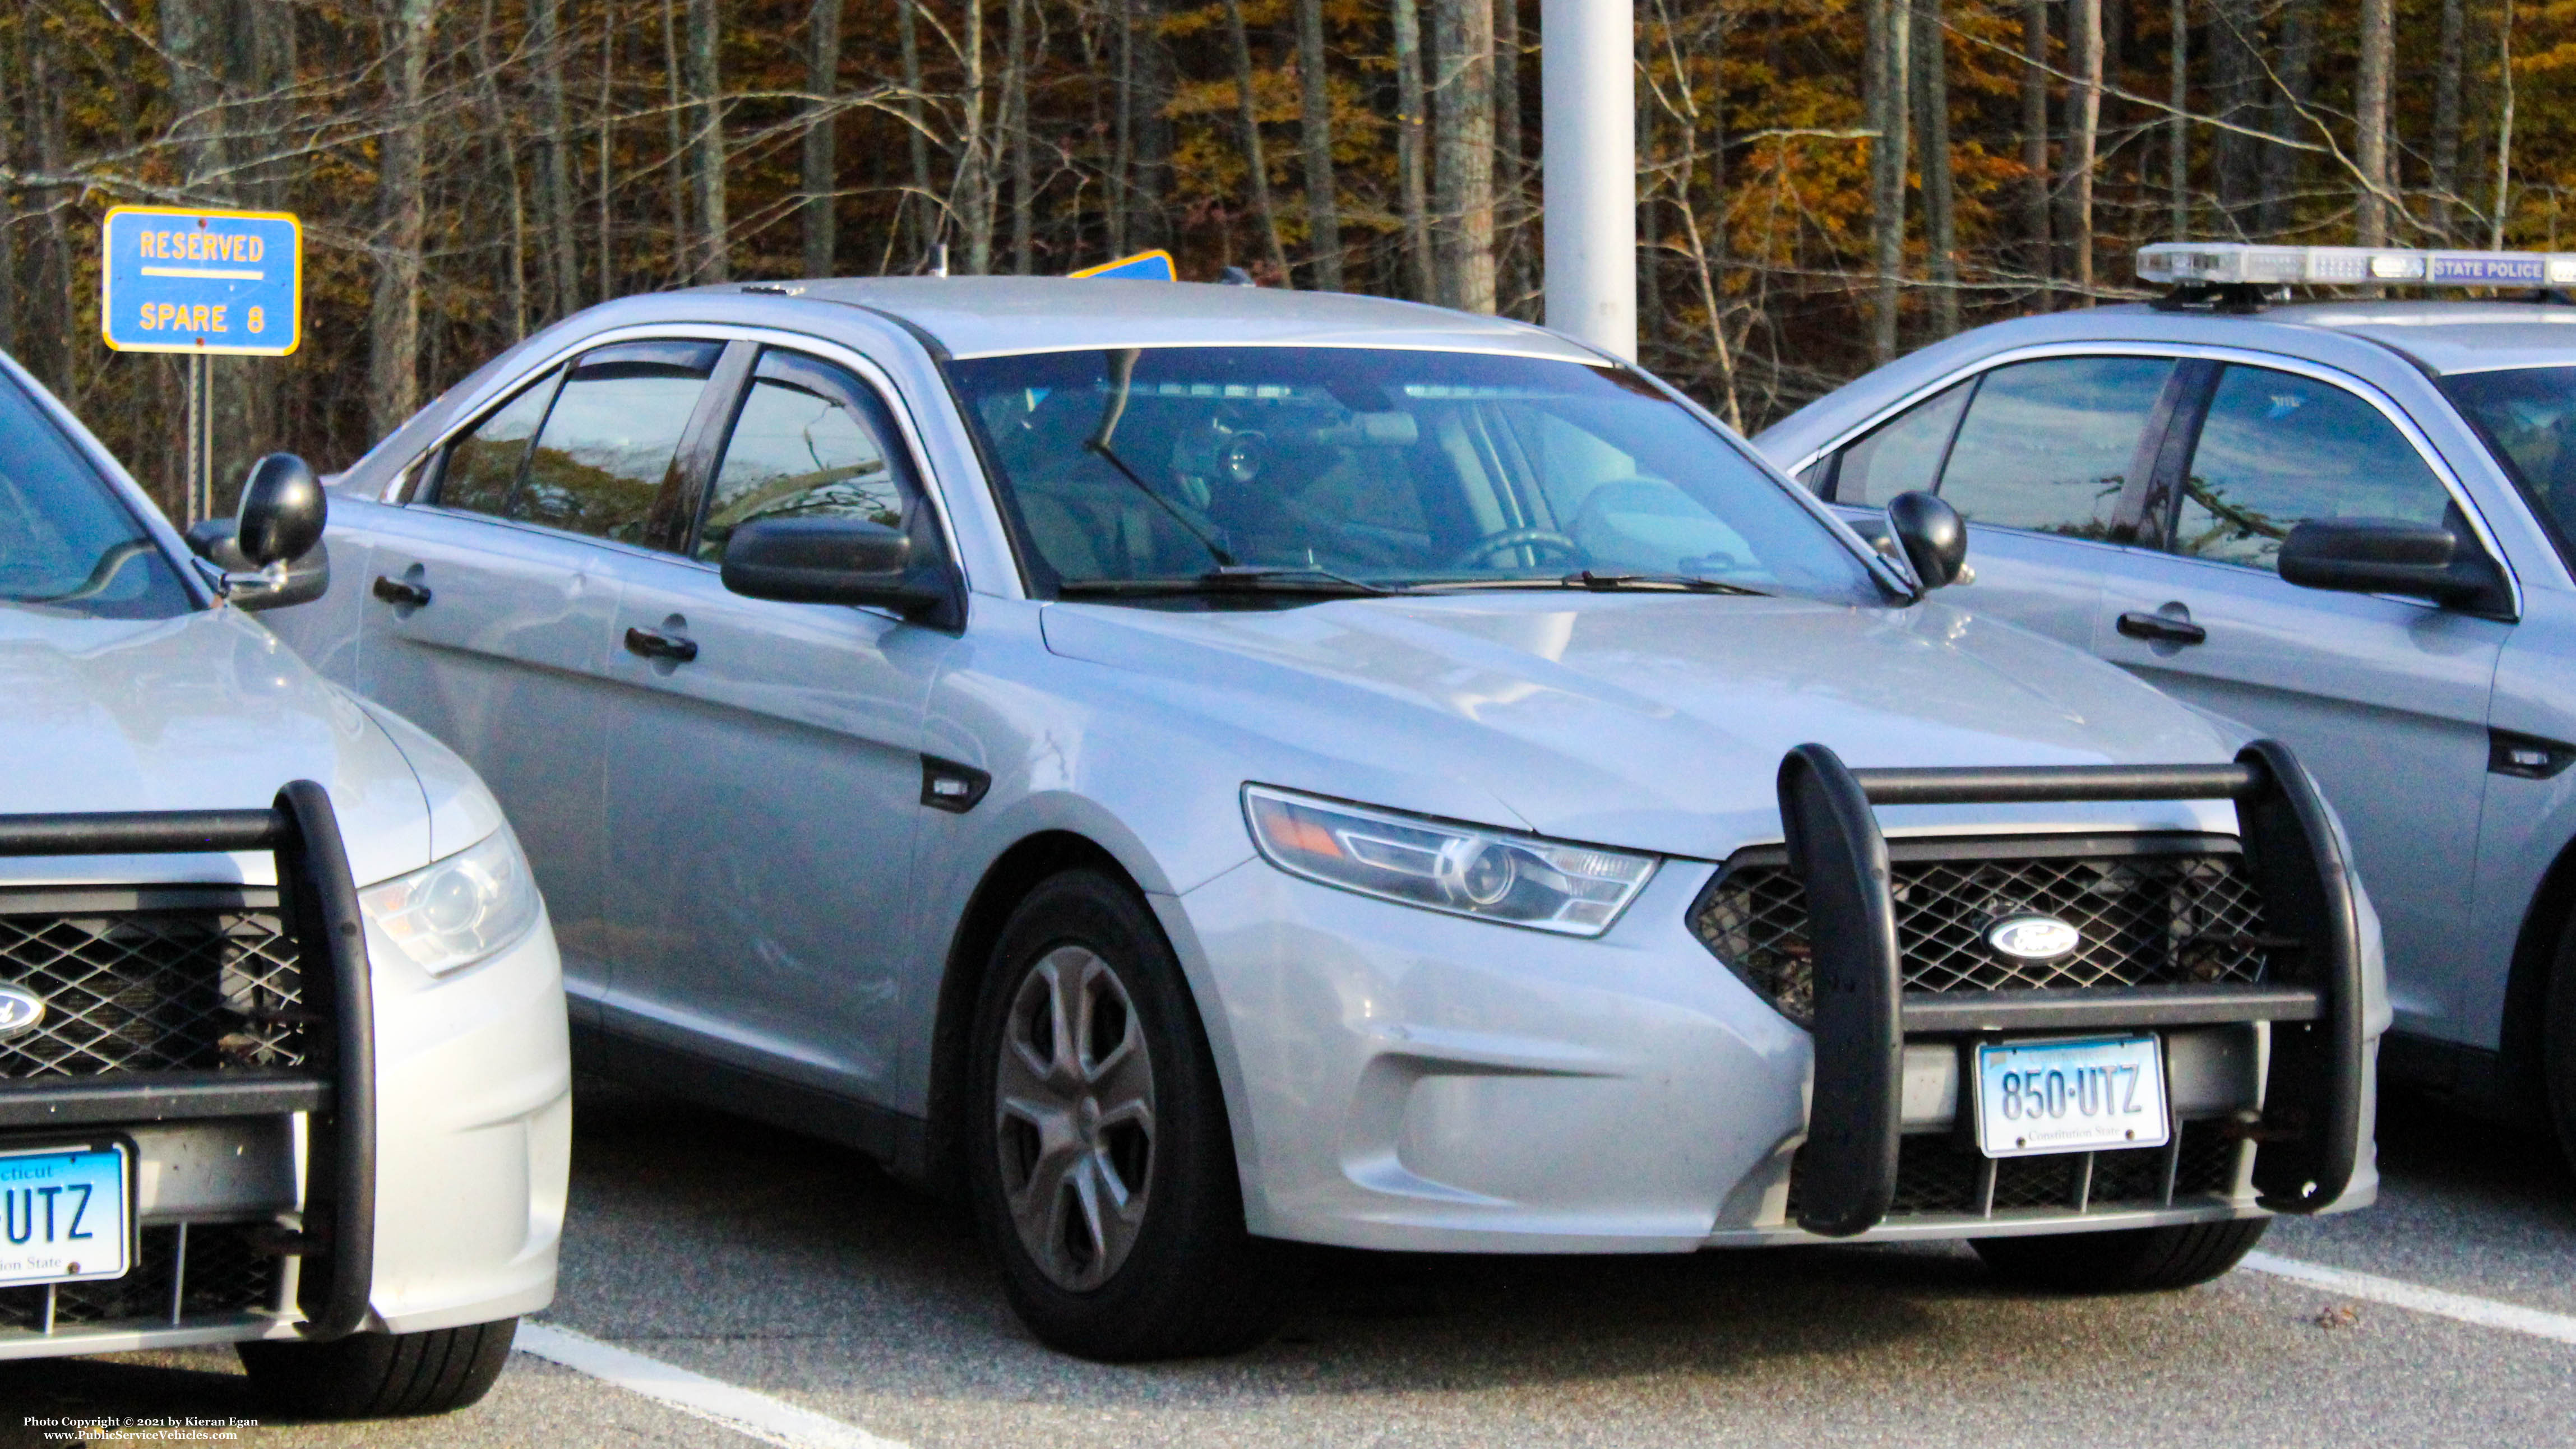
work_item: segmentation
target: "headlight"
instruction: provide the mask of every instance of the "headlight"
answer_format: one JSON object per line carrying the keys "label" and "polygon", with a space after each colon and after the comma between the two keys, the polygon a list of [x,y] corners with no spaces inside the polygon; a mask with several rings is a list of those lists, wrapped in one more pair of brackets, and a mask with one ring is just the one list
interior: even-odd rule
{"label": "headlight", "polygon": [[1586,937],[1602,935],[1652,876],[1657,858],[1442,822],[1295,795],[1249,784],[1243,794],[1251,833],[1264,858],[1292,874],[1376,897],[1477,918]]}
{"label": "headlight", "polygon": [[437,861],[420,870],[360,891],[361,910],[386,938],[426,972],[442,975],[493,954],[521,938],[539,918],[540,898],[527,864],[506,824],[478,844]]}

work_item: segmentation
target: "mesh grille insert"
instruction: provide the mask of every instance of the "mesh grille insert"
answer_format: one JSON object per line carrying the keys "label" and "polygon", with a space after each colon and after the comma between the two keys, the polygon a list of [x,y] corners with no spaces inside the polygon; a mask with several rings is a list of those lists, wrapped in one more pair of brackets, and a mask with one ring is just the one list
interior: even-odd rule
{"label": "mesh grille insert", "polygon": [[[1892,864],[1891,883],[1905,990],[1918,992],[2260,982],[2266,976],[2268,952],[2282,944],[2266,936],[2262,903],[2238,856],[2221,852],[2086,857],[1911,860]],[[1813,1016],[1813,957],[1803,886],[1783,863],[1730,866],[1696,906],[1691,925],[1702,942],[1791,1019],[1807,1024]],[[1996,922],[2025,913],[2051,916],[2077,929],[2082,942],[2072,953],[2043,963],[2016,960],[1989,949],[1983,937]]]}
{"label": "mesh grille insert", "polygon": [[[283,1260],[261,1253],[252,1242],[252,1224],[193,1224],[187,1231],[184,1281],[179,1285],[183,1318],[213,1317],[274,1308]],[[175,1225],[142,1228],[137,1259],[125,1276],[112,1280],[54,1285],[54,1323],[57,1329],[123,1323],[169,1325],[174,1273],[179,1267],[180,1232]],[[45,1286],[0,1289],[0,1331],[38,1333],[44,1329]]]}
{"label": "mesh grille insert", "polygon": [[132,1071],[299,1068],[307,1064],[309,1018],[297,948],[274,910],[201,908],[0,914],[0,981],[30,991],[46,1002],[46,1015],[35,1029],[0,1042],[0,1079],[97,1076]]}
{"label": "mesh grille insert", "polygon": [[[1909,1135],[1900,1139],[1897,1178],[1888,1220],[1914,1216],[1978,1214],[1982,1156],[1945,1135]],[[1993,1212],[2072,1208],[2085,1153],[1996,1159]],[[2151,1206],[2161,1203],[2167,1149],[2157,1147],[2094,1152],[2087,1210]],[[2218,1120],[2180,1123],[2181,1144],[2175,1162],[2174,1198],[2231,1194],[2241,1147]],[[1793,1223],[1801,1206],[1801,1156],[1792,1163],[1787,1213]]]}

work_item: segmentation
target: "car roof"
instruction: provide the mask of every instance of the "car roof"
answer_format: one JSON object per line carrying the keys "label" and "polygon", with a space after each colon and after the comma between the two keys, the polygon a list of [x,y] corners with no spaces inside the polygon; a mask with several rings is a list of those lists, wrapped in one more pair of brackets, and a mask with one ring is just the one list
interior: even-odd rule
{"label": "car roof", "polygon": [[1221,345],[1374,347],[1502,353],[1592,363],[1608,359],[1562,336],[1528,324],[1384,298],[1238,285],[1049,277],[908,277],[721,285],[694,291],[779,296],[785,303],[838,302],[891,314],[937,341],[954,358],[1122,347]]}
{"label": "car roof", "polygon": [[2531,366],[2576,364],[2576,307],[2561,303],[2471,301],[2416,301],[2351,299],[2292,304],[2268,308],[2259,316],[2270,322],[2327,329],[2364,337],[2405,354],[2438,373],[2446,374]]}

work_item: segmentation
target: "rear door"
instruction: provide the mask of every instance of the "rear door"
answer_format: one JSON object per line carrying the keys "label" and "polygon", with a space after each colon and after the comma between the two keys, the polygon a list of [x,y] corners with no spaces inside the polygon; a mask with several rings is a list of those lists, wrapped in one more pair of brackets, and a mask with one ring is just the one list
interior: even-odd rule
{"label": "rear door", "polygon": [[2273,562],[2289,529],[2311,517],[2367,517],[2466,522],[2438,461],[2395,405],[2361,382],[2329,371],[2225,362],[2183,407],[2144,509],[2143,527],[2159,549],[2127,551],[2107,562],[2096,651],[2169,692],[2288,743],[2316,777],[2346,825],[2386,934],[2390,982],[2401,1024],[2419,1030],[2450,1014],[2467,931],[2480,808],[2488,777],[2488,699],[2508,623],[2405,599],[2304,589],[2281,580]]}
{"label": "rear door", "polygon": [[359,690],[427,728],[472,765],[498,797],[529,856],[563,949],[568,989],[584,1010],[605,992],[609,971],[601,889],[605,844],[604,718],[620,693],[608,677],[617,585],[612,559],[646,552],[680,433],[721,349],[714,343],[681,341],[617,344],[592,350],[530,382],[470,424],[428,460],[414,498],[403,507],[372,510],[367,591],[357,667]]}
{"label": "rear door", "polygon": [[918,958],[908,906],[914,830],[924,808],[923,718],[932,677],[958,638],[875,609],[748,599],[725,590],[719,571],[732,530],[760,518],[852,513],[907,530],[918,559],[946,551],[890,387],[859,356],[737,341],[723,374],[737,383],[706,411],[689,449],[698,504],[680,522],[678,552],[621,560],[622,598],[610,671],[622,694],[608,721],[608,917],[621,951],[606,1024],[620,1033],[854,1098],[883,1098],[896,1065],[902,966]]}
{"label": "rear door", "polygon": [[2045,356],[2004,363],[1961,380],[1886,421],[1840,451],[1823,480],[1831,502],[1876,509],[1904,490],[1933,490],[1968,519],[1975,583],[1947,600],[2090,650],[2100,596],[2099,581],[2111,558],[2126,549],[2136,499],[2181,380],[2174,358],[2137,355]]}

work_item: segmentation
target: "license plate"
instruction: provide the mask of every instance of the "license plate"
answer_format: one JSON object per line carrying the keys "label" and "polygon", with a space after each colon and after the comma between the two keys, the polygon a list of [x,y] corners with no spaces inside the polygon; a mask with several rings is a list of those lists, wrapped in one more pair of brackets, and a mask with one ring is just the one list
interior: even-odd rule
{"label": "license plate", "polygon": [[1977,1121],[1980,1149],[1995,1158],[2105,1149],[2162,1146],[2169,1140],[2169,1117],[2158,1039],[2152,1036],[1983,1044],[1976,1049]]}
{"label": "license plate", "polygon": [[119,1278],[131,1264],[130,1162],[123,1144],[0,1153],[0,1287]]}

